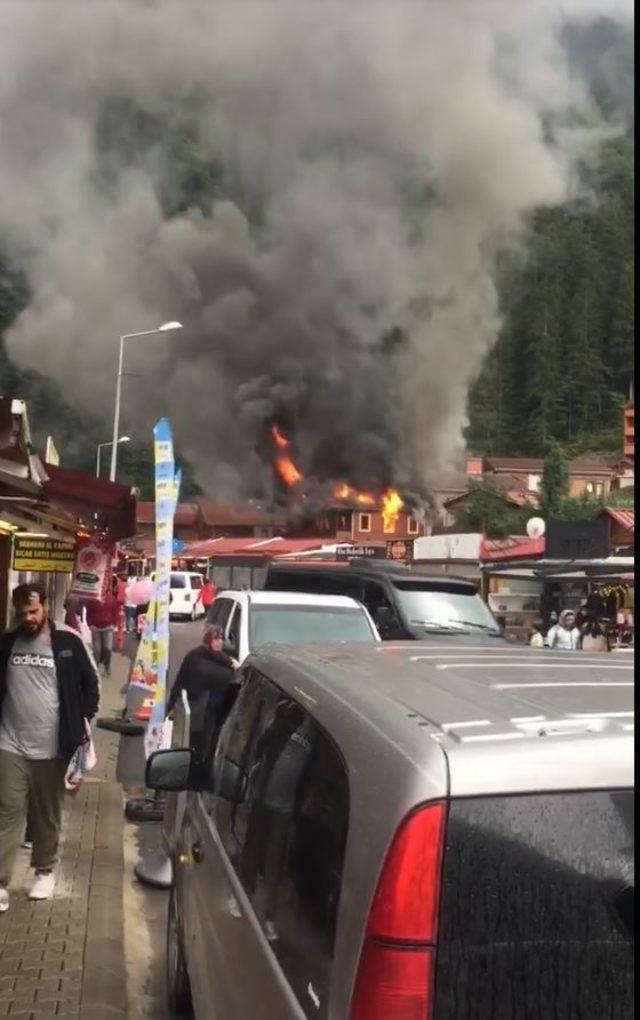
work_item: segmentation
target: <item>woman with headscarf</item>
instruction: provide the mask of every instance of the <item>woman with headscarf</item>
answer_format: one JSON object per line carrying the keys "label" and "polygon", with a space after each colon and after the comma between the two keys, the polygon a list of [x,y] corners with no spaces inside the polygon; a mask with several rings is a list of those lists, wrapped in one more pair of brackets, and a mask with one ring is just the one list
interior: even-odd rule
{"label": "woman with headscarf", "polygon": [[184,689],[190,706],[190,733],[192,746],[200,758],[204,759],[211,750],[237,692],[233,662],[223,650],[223,631],[217,624],[205,626],[201,644],[187,653],[179,669],[167,703],[166,711],[167,715],[173,710]]}
{"label": "woman with headscarf", "polygon": [[551,628],[547,635],[547,644],[549,648],[554,648],[566,650],[576,650],[580,648],[580,632],[576,625],[575,613],[572,610],[566,609],[560,613],[558,622],[555,626]]}

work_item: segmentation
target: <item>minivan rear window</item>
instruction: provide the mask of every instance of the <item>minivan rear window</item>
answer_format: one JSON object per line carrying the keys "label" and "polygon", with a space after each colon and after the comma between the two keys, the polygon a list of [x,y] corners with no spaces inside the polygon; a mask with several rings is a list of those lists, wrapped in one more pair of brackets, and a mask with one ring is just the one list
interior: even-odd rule
{"label": "minivan rear window", "polygon": [[472,798],[451,801],[446,837],[437,967],[435,1020],[524,1020],[604,1020],[626,1020],[633,1016],[634,803],[631,790]]}
{"label": "minivan rear window", "polygon": [[170,577],[170,587],[173,589],[182,589],[186,588],[186,579],[184,574],[176,573],[172,573]]}

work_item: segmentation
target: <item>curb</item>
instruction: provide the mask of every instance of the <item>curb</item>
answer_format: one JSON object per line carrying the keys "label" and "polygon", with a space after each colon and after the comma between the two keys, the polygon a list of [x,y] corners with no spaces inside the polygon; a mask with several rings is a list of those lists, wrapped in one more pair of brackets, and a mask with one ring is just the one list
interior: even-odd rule
{"label": "curb", "polygon": [[124,873],[122,795],[119,785],[114,782],[103,781],[100,785],[94,852],[91,873],[80,1011],[81,1020],[107,1020],[111,1017],[126,1017],[127,1013],[124,937],[123,887]]}

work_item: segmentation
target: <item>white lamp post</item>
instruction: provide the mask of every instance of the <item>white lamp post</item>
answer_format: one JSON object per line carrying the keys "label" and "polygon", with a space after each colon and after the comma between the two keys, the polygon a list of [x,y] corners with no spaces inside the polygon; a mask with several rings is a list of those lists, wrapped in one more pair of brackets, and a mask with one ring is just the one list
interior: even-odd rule
{"label": "white lamp post", "polygon": [[110,474],[110,481],[116,481],[117,453],[122,382],[124,350],[124,342],[131,339],[181,329],[182,323],[175,321],[169,321],[155,329],[126,334],[120,337],[119,357],[114,416]]}
{"label": "white lamp post", "polygon": [[[100,477],[101,449],[112,445],[112,441],[97,444],[96,469],[96,477]],[[121,444],[130,442],[131,440],[129,436],[122,436],[117,441],[118,445]]]}

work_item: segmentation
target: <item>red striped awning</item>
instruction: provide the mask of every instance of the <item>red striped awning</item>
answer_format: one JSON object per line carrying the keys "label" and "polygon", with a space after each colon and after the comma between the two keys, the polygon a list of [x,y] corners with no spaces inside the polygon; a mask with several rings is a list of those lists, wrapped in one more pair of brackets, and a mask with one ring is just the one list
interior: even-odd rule
{"label": "red striped awning", "polygon": [[634,534],[634,509],[625,509],[613,507],[606,507],[605,511],[609,517],[624,528]]}

